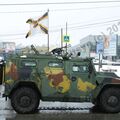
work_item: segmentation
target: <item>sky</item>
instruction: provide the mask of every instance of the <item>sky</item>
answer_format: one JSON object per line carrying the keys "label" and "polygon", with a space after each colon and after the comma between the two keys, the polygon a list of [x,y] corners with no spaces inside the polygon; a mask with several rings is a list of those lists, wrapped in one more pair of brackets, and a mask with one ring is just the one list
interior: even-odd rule
{"label": "sky", "polygon": [[[4,0],[6,1],[0,0],[0,41],[3,42],[15,42],[17,46],[24,46],[34,44],[32,45],[37,45],[41,46],[43,45],[47,45],[48,40],[48,36],[45,34],[37,34],[30,37],[26,39],[25,36],[29,30],[30,29],[29,25],[25,22],[30,18],[38,18],[44,14],[49,8],[49,38],[50,46],[54,46],[59,47],[61,43],[61,29],[63,29],[63,35],[67,34],[66,33],[66,22],[67,24],[67,33],[70,37],[70,42],[71,46],[74,46],[80,43],[80,39],[81,39],[89,35],[102,35],[103,33],[108,35],[109,34],[119,34],[120,28],[120,13],[119,15],[120,7],[120,1],[113,1],[115,2],[108,0],[98,0],[100,1],[106,1],[104,2],[99,2],[96,0],[56,0],[11,0]],[[97,3],[92,3],[96,1],[97,1]],[[65,4],[68,2],[70,4]],[[34,3],[30,5],[29,3]],[[45,4],[40,4],[42,3],[47,3]],[[53,3],[55,4],[50,4]]]}

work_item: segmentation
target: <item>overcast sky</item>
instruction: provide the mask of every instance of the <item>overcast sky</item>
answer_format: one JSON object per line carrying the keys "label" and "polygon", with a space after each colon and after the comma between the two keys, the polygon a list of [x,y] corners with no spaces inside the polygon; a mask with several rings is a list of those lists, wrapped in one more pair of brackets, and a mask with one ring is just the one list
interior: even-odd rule
{"label": "overcast sky", "polygon": [[[91,3],[76,3],[76,2],[85,2],[85,0],[69,0],[69,3],[71,2],[74,2],[70,4],[66,4],[66,2],[68,2],[68,0],[0,0],[0,41],[2,41],[2,42],[11,41],[11,42],[16,42],[16,44],[32,45],[31,44],[40,45],[40,46],[43,45],[43,44],[46,45],[47,44],[47,35],[44,34],[37,34],[35,36],[31,36],[30,38],[27,39],[25,38],[26,33],[29,31],[29,24],[26,23],[26,19],[38,17],[38,18],[41,16],[49,9],[49,36],[50,36],[50,47],[52,45],[60,46],[60,39],[61,39],[61,28],[63,28],[64,35],[66,33],[66,30],[65,27],[66,27],[66,21],[68,25],[67,34],[70,35],[70,40],[72,41],[70,43],[73,46],[79,44],[80,40],[81,39],[89,35],[92,34],[93,36],[94,34],[101,34],[102,31],[104,34],[109,34],[111,32],[111,30],[114,31],[115,34],[119,34],[119,30],[120,30],[120,14],[119,14],[119,11],[120,11],[120,2],[105,2],[104,4],[102,1],[101,3],[92,3],[93,1],[98,1],[98,0],[86,0],[86,1],[91,1]],[[33,4],[33,5],[29,5],[29,3],[55,3],[55,4]],[[16,4],[16,5],[10,5],[10,4]],[[65,2],[65,4],[62,3],[62,2]],[[104,1],[107,1],[107,0],[104,0]],[[26,5],[23,5],[25,3]],[[58,3],[61,3],[61,4],[58,4]],[[99,0],[100,2],[101,0]],[[7,4],[6,6],[5,4]],[[18,4],[20,4],[19,6]],[[112,29],[115,29],[115,30]]]}

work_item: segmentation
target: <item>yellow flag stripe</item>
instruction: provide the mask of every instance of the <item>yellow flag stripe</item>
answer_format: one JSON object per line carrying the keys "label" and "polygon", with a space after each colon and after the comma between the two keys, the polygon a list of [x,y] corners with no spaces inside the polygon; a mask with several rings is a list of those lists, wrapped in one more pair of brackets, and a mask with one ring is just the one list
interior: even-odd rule
{"label": "yellow flag stripe", "polygon": [[48,34],[48,28],[41,24],[39,24],[40,27],[42,31],[46,34]]}

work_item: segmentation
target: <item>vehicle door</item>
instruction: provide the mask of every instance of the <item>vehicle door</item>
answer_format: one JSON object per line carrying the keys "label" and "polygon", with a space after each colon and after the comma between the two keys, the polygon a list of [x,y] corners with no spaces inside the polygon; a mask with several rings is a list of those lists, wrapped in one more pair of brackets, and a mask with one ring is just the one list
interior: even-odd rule
{"label": "vehicle door", "polygon": [[96,88],[94,87],[96,86],[92,83],[92,79],[93,79],[91,75],[92,75],[91,69],[88,62],[71,62],[70,65],[70,75],[71,85],[70,94],[71,98],[77,101],[89,101],[89,100],[91,93],[92,89]]}
{"label": "vehicle door", "polygon": [[48,98],[58,100],[56,99],[60,100],[61,97],[61,100],[63,96],[64,98],[64,92],[65,94],[68,89],[68,87],[66,87],[66,84],[69,84],[69,81],[65,78],[64,71],[64,64],[62,60],[50,59],[52,60],[48,60],[44,61],[45,66],[43,67],[43,71],[44,75],[42,77],[42,96],[43,94],[44,98]]}

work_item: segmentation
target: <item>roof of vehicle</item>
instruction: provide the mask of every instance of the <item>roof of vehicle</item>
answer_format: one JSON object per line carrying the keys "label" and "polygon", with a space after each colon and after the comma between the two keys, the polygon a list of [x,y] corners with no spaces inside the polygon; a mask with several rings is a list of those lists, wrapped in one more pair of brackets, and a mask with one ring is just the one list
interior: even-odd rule
{"label": "roof of vehicle", "polygon": [[62,60],[66,60],[80,62],[80,61],[83,62],[90,61],[93,59],[91,58],[84,58],[74,57],[60,56],[48,54],[42,54],[38,55],[34,54],[29,54],[27,55],[15,55],[10,57],[13,59],[17,59],[15,58],[21,59],[19,58],[24,59],[54,59],[58,60],[56,59]]}

